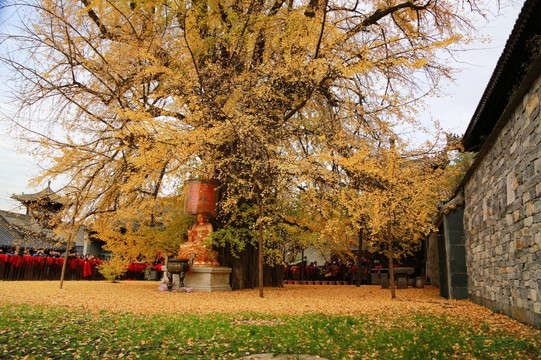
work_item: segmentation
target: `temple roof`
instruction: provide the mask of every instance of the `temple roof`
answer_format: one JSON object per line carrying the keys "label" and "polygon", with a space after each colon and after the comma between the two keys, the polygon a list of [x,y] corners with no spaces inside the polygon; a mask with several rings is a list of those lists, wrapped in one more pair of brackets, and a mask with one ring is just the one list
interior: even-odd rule
{"label": "temple roof", "polygon": [[23,203],[33,202],[41,200],[47,200],[52,203],[64,204],[64,201],[51,189],[49,184],[46,188],[36,193],[30,194],[22,194],[20,195],[14,194],[10,197]]}
{"label": "temple roof", "polygon": [[531,41],[541,34],[541,22],[539,18],[541,11],[541,0],[526,0],[491,77],[467,129],[463,137],[462,143],[467,151],[478,151],[495,128],[498,121],[510,103],[513,97],[518,93],[517,88],[525,79],[526,73],[534,64]]}
{"label": "temple roof", "polygon": [[52,231],[44,228],[40,226],[36,219],[29,215],[27,215],[0,210],[0,246],[21,246],[33,248],[52,249],[65,248],[65,242],[56,234]]}

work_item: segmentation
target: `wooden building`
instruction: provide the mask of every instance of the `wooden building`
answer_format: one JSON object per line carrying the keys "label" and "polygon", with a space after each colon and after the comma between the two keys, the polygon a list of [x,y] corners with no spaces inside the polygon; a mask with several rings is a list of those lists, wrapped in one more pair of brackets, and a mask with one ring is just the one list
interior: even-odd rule
{"label": "wooden building", "polygon": [[[60,212],[63,206],[63,202],[59,196],[51,189],[49,184],[46,188],[36,193],[26,194],[13,194],[11,198],[20,202],[26,209],[26,213],[24,214],[0,210],[0,248],[6,251],[17,246],[34,250],[42,249],[46,251],[52,250],[62,252],[66,250],[66,237],[56,234],[54,230],[61,221]],[[82,226],[77,233],[74,250],[81,254],[84,253],[87,235]]]}

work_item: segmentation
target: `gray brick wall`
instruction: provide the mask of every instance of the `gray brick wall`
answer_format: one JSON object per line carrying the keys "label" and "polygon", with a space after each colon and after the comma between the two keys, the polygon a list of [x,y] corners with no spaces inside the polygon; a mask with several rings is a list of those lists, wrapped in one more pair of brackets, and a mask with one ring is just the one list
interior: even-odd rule
{"label": "gray brick wall", "polygon": [[503,312],[522,321],[541,327],[541,131],[540,126],[541,76],[535,82],[500,133],[495,143],[464,187],[466,203],[464,217],[464,225],[467,254],[468,286],[468,294],[473,301]]}
{"label": "gray brick wall", "polygon": [[431,285],[440,288],[440,281],[439,262],[438,253],[437,232],[432,232],[429,236],[427,242],[427,249],[426,247],[427,254],[426,273]]}

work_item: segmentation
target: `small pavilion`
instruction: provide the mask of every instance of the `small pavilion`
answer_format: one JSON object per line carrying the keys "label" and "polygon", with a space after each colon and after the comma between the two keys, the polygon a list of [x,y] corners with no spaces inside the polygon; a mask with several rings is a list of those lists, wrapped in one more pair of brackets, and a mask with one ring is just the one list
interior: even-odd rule
{"label": "small pavilion", "polygon": [[66,246],[65,241],[53,231],[60,222],[60,211],[64,204],[62,200],[50,187],[50,181],[48,187],[36,193],[28,194],[13,194],[11,198],[20,202],[26,209],[26,213],[22,214],[14,212],[0,210],[0,248],[11,248],[18,246],[25,248],[64,251]]}

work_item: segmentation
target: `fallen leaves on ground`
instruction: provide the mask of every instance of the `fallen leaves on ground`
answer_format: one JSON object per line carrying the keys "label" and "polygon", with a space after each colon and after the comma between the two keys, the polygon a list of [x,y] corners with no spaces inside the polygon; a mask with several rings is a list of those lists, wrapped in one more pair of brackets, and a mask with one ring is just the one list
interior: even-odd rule
{"label": "fallen leaves on ground", "polygon": [[541,336],[541,331],[520,323],[504,315],[465,300],[450,300],[439,297],[439,289],[429,286],[422,289],[412,288],[397,290],[397,299],[391,300],[389,289],[383,289],[379,286],[297,286],[287,285],[282,288],[265,288],[265,298],[259,298],[257,289],[225,292],[158,292],[159,283],[147,281],[127,281],[116,283],[101,281],[65,281],[63,289],[59,289],[59,282],[35,281],[2,281],[0,285],[0,303],[22,303],[48,305],[58,305],[95,311],[103,310],[119,312],[149,313],[220,313],[253,312],[269,314],[283,314],[290,315],[315,313],[376,316],[380,314],[401,316],[420,311],[428,314],[445,315],[456,320],[460,319],[473,323],[488,323],[496,330],[508,331],[526,336]]}

